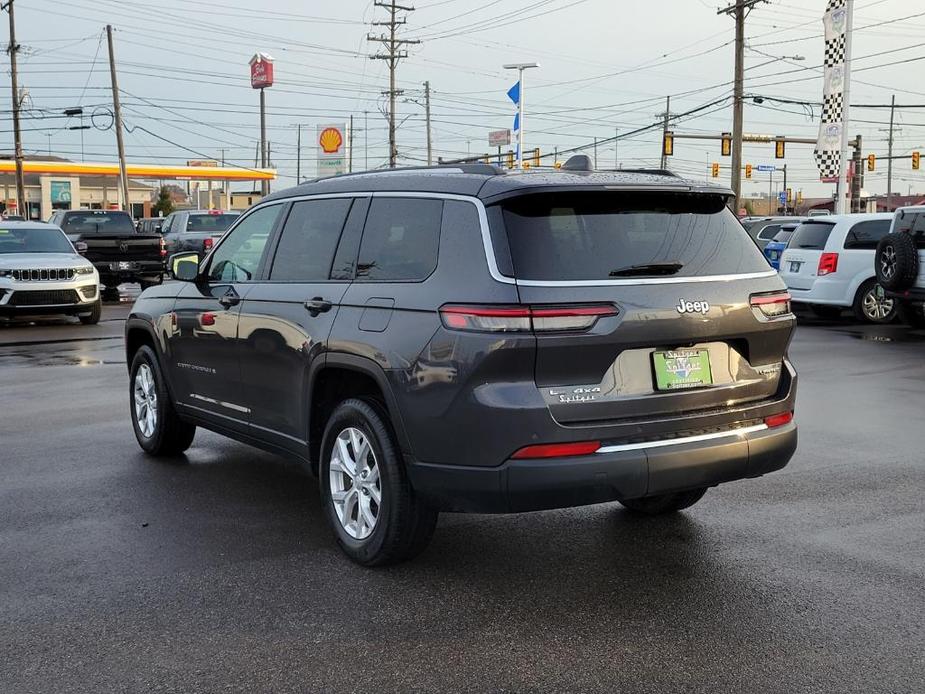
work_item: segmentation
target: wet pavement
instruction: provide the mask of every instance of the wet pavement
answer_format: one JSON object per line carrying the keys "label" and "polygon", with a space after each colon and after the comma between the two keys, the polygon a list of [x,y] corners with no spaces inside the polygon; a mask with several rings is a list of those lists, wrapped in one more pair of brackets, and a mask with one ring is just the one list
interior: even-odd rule
{"label": "wet pavement", "polygon": [[200,430],[186,460],[167,464],[144,458],[133,439],[127,411],[128,389],[121,339],[126,304],[108,304],[98,327],[67,321],[0,327],[0,692],[179,691],[282,691],[921,692],[925,690],[925,441],[919,414],[925,410],[925,331],[804,319],[790,351],[800,373],[798,454],[787,468],[764,478],[720,486],[686,512],[670,519],[639,520],[613,504],[513,516],[442,515],[431,547],[413,563],[384,570],[361,569],[340,556],[322,519],[314,481],[287,461]]}

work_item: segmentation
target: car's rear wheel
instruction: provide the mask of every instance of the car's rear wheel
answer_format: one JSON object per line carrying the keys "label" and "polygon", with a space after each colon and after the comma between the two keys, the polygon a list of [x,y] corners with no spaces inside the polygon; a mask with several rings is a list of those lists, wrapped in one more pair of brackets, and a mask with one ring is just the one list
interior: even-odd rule
{"label": "car's rear wheel", "polygon": [[130,372],[130,409],[132,422],[137,441],[143,450],[154,456],[166,456],[177,455],[187,450],[192,443],[196,430],[195,426],[179,418],[168,393],[166,383],[154,352],[149,346],[143,345],[135,354]]}
{"label": "car's rear wheel", "polygon": [[688,508],[697,502],[705,495],[707,487],[692,490],[619,501],[623,506],[635,513],[651,516],[661,515],[676,512]]}
{"label": "car's rear wheel", "polygon": [[854,314],[858,320],[873,323],[882,324],[892,322],[896,317],[898,310],[898,302],[891,297],[887,296],[882,286],[874,279],[870,279],[862,284],[857,293],[853,306]]}
{"label": "car's rear wheel", "polygon": [[338,543],[347,556],[357,563],[368,566],[385,565],[412,558],[427,546],[436,525],[437,512],[421,501],[411,486],[387,415],[379,404],[371,400],[349,399],[340,404],[329,418],[322,441],[319,474],[321,497],[324,510]]}
{"label": "car's rear wheel", "polygon": [[88,314],[78,316],[81,323],[85,325],[94,325],[98,323],[101,317],[102,305],[101,299],[98,299],[92,306],[91,312]]}

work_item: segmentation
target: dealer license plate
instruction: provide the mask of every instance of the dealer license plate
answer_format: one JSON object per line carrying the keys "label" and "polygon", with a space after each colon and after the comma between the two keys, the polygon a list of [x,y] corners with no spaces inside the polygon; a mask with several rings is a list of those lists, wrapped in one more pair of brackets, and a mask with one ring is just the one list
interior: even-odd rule
{"label": "dealer license plate", "polygon": [[713,383],[708,349],[683,349],[653,353],[653,363],[657,390],[663,391],[702,387]]}

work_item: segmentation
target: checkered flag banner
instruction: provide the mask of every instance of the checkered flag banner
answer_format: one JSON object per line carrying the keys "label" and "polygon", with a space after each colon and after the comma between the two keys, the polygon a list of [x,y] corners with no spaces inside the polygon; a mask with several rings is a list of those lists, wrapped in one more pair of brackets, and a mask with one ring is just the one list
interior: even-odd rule
{"label": "checkered flag banner", "polygon": [[814,154],[821,179],[833,179],[839,176],[842,133],[845,126],[843,115],[843,99],[845,76],[847,11],[846,0],[829,0],[823,20],[825,32],[823,106],[818,139]]}

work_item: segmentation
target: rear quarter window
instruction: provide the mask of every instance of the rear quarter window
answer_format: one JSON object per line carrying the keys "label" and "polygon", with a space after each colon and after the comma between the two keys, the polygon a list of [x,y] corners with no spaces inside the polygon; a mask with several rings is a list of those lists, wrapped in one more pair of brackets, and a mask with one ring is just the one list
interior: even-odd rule
{"label": "rear quarter window", "polygon": [[831,222],[818,222],[808,221],[801,224],[795,231],[790,243],[790,248],[806,250],[824,250],[830,234],[835,224]]}
{"label": "rear quarter window", "polygon": [[916,245],[919,250],[925,250],[925,213],[921,212],[908,212],[901,215],[896,221],[896,231],[909,233],[913,235]]}
{"label": "rear quarter window", "polygon": [[427,278],[436,269],[442,220],[443,201],[435,199],[405,198],[375,198],[371,202],[360,246],[356,276],[356,281],[419,281]]}
{"label": "rear quarter window", "polygon": [[887,219],[860,222],[856,224],[849,230],[844,243],[845,250],[876,250],[877,245],[881,238],[889,233],[891,225],[891,220]]}
{"label": "rear quarter window", "polygon": [[768,268],[766,260],[720,195],[648,191],[640,192],[591,191],[531,194],[518,197],[502,202],[503,220],[509,243],[515,277],[525,280],[548,281],[608,280],[618,278],[673,275],[683,277],[766,272]]}

